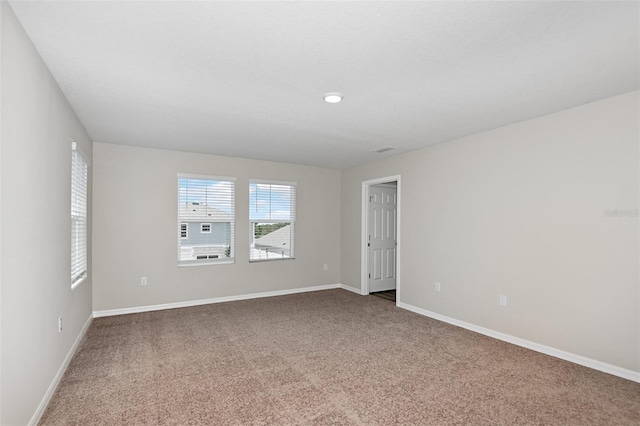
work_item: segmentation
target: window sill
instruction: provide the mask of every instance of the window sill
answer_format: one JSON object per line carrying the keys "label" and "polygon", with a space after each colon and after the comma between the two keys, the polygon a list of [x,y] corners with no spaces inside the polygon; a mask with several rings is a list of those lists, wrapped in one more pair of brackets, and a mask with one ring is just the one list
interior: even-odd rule
{"label": "window sill", "polygon": [[212,262],[214,261],[208,262],[204,262],[182,263],[178,263],[178,268],[188,267],[207,266],[215,265],[228,264],[233,264],[235,263],[235,259],[232,259],[228,260],[218,261]]}
{"label": "window sill", "polygon": [[249,262],[250,263],[271,262],[276,261],[280,261],[295,260],[295,257],[287,257],[289,258],[285,258],[265,259],[250,259]]}

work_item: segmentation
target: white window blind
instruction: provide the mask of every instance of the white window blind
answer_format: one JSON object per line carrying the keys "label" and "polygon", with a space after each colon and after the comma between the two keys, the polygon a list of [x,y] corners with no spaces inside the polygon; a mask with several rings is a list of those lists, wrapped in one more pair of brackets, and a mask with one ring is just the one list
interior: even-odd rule
{"label": "white window blind", "polygon": [[226,263],[234,261],[235,205],[235,178],[178,174],[178,264],[182,266],[217,263]]}
{"label": "white window blind", "polygon": [[72,288],[81,283],[87,276],[87,202],[88,180],[88,162],[78,150],[75,141],[72,146],[71,195],[71,282]]}
{"label": "white window blind", "polygon": [[250,180],[249,189],[250,196],[249,203],[249,219],[251,228],[250,255],[250,261],[289,259],[295,258],[294,249],[294,243],[296,212],[296,182],[287,182],[256,180]]}

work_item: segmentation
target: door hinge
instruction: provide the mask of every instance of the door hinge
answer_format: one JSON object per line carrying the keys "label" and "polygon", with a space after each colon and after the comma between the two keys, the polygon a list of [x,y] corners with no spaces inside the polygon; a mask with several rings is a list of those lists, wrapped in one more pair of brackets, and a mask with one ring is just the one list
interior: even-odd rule
{"label": "door hinge", "polygon": [[370,204],[371,203],[373,199],[373,196],[370,196],[369,199]]}
{"label": "door hinge", "polygon": [[369,272],[368,276],[370,280],[371,277],[371,274]]}

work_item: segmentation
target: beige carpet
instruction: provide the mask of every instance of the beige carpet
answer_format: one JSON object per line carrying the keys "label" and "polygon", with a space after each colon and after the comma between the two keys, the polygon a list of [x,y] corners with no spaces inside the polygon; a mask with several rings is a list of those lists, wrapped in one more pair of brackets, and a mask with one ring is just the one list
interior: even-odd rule
{"label": "beige carpet", "polygon": [[42,424],[71,425],[128,424],[287,425],[394,424],[432,425],[447,424],[492,425],[640,425],[640,385],[483,336],[405,311],[380,298],[359,296],[341,289],[311,293],[95,319],[42,419]]}

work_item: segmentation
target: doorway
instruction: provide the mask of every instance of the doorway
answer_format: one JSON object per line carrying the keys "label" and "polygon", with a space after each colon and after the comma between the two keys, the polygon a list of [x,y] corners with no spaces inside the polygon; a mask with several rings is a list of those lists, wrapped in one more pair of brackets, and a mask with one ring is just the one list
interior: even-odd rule
{"label": "doorway", "polygon": [[400,299],[400,279],[399,275],[400,255],[400,198],[401,186],[400,175],[363,181],[362,194],[362,243],[361,288],[364,295],[376,292],[395,292],[395,298],[396,304]]}

